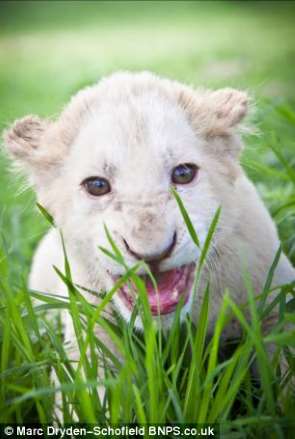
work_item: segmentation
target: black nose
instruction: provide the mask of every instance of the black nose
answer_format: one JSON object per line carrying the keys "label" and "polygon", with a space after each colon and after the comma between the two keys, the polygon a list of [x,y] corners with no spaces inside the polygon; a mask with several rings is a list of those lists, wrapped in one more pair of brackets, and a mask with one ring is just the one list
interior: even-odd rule
{"label": "black nose", "polygon": [[125,246],[128,252],[137,259],[139,260],[143,260],[149,263],[158,263],[164,259],[170,256],[176,243],[177,235],[175,231],[171,242],[169,246],[164,250],[160,253],[156,254],[142,254],[138,253],[132,249],[131,249],[129,245],[125,239],[123,239]]}

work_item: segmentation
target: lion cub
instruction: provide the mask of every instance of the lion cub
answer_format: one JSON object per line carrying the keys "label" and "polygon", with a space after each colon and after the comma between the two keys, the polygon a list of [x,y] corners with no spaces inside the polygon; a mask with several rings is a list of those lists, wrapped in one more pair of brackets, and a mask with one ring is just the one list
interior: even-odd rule
{"label": "lion cub", "polygon": [[[204,286],[210,278],[212,300],[210,324],[216,319],[225,289],[229,290],[237,303],[244,303],[247,299],[242,270],[248,270],[256,293],[260,292],[271,264],[280,244],[275,225],[252,184],[239,164],[242,143],[239,134],[239,125],[247,112],[248,97],[245,92],[227,88],[214,91],[191,88],[182,84],[145,72],[140,73],[116,73],[77,93],[56,120],[45,120],[35,116],[29,116],[15,122],[5,135],[5,142],[9,152],[23,167],[29,175],[39,201],[53,215],[56,225],[63,231],[75,282],[93,290],[109,289],[124,272],[123,268],[99,250],[99,246],[110,248],[104,229],[106,225],[128,264],[132,264],[141,259],[150,265],[157,282],[157,292],[143,271],[139,272],[146,284],[151,313],[168,329],[173,319],[173,314],[181,297],[183,302],[182,315],[190,313],[196,320]],[[29,282],[30,288],[44,292],[67,294],[64,286],[53,269],[53,265],[63,268],[63,255],[58,233],[52,228],[42,240],[34,256]],[[172,186],[177,190],[187,210],[202,245],[215,212],[221,205],[221,217],[212,242],[196,299],[192,301],[192,284],[200,250],[192,241],[171,191]],[[125,285],[114,295],[112,304],[128,321],[134,306],[136,294]],[[286,256],[282,254],[274,275],[274,284],[283,284],[294,280],[295,272]],[[67,338],[74,338],[69,318],[65,329]],[[84,293],[91,302],[100,300]],[[136,322],[139,328],[141,324],[139,317]]]}

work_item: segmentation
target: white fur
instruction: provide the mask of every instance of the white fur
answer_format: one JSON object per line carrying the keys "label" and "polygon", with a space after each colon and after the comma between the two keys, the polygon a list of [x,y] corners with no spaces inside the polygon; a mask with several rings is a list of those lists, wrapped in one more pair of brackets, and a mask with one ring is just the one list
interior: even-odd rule
{"label": "white fur", "polygon": [[[80,285],[96,290],[111,288],[113,283],[109,273],[120,275],[125,271],[98,249],[99,245],[110,249],[104,230],[105,223],[129,265],[136,261],[127,251],[123,243],[123,237],[133,250],[146,255],[160,253],[168,246],[176,230],[177,242],[171,255],[160,266],[163,271],[198,260],[199,251],[191,240],[175,201],[170,192],[172,168],[182,163],[196,163],[199,167],[198,179],[187,185],[179,186],[178,190],[203,245],[211,221],[218,206],[222,207],[221,219],[195,302],[190,301],[182,313],[191,312],[193,319],[197,320],[203,287],[210,277],[212,297],[210,323],[215,321],[225,289],[229,289],[236,302],[241,303],[247,301],[242,272],[246,267],[251,275],[255,292],[260,291],[280,243],[274,223],[254,188],[239,164],[239,155],[242,145],[236,128],[246,113],[248,100],[245,93],[229,89],[215,91],[195,90],[176,82],[160,78],[148,73],[120,73],[105,79],[98,84],[77,94],[56,121],[42,121],[37,118],[29,117],[17,122],[6,134],[6,143],[9,150],[28,171],[40,201],[52,214],[58,227],[63,231],[75,282]],[[29,285],[32,289],[62,294],[68,294],[51,266],[63,267],[63,257],[57,231],[52,229],[42,240],[34,256]],[[80,185],[81,181],[90,176],[101,176],[110,180],[112,192],[102,197],[90,197]],[[295,280],[294,270],[284,253],[279,262],[274,279],[275,285]],[[127,320],[131,314],[119,298],[115,296],[114,304]],[[69,318],[66,322],[66,337],[73,340],[73,331]],[[163,327],[168,327],[173,317],[169,315],[161,317]],[[88,299],[95,302],[93,297],[85,293]]]}

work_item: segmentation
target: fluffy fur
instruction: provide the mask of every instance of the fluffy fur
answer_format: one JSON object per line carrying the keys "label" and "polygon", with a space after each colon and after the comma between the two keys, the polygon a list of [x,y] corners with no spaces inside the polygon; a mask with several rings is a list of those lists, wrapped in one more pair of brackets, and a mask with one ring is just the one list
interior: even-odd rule
{"label": "fluffy fur", "polygon": [[[93,290],[109,289],[113,284],[112,275],[123,274],[122,268],[98,250],[98,246],[109,247],[104,231],[105,223],[129,265],[136,260],[126,249],[123,239],[139,254],[150,255],[160,253],[167,248],[176,230],[177,241],[172,253],[159,264],[162,271],[198,261],[199,251],[192,242],[170,190],[172,169],[182,163],[195,163],[199,168],[198,176],[193,182],[177,187],[202,244],[217,207],[222,206],[222,214],[204,272],[199,293],[193,304],[191,299],[182,312],[190,312],[197,321],[203,285],[209,278],[213,297],[209,324],[215,321],[225,289],[228,289],[238,303],[247,301],[242,272],[247,269],[251,275],[255,292],[260,291],[271,263],[280,244],[275,225],[254,188],[239,164],[239,157],[242,147],[238,126],[247,112],[248,98],[246,93],[231,89],[213,91],[197,89],[144,72],[136,74],[128,73],[117,73],[80,92],[73,98],[57,120],[46,121],[34,116],[29,116],[16,122],[5,134],[5,142],[10,153],[27,170],[40,202],[53,215],[56,225],[63,231],[75,282]],[[30,277],[30,288],[41,291],[66,294],[65,288],[51,266],[63,267],[63,258],[58,233],[53,228],[42,240],[35,254]],[[106,178],[111,182],[112,192],[100,197],[90,197],[80,184],[85,178],[98,175]],[[282,253],[274,278],[274,284],[281,284],[295,280],[294,268]],[[127,320],[131,313],[116,295],[114,305]],[[74,339],[69,318],[66,322],[66,338]],[[161,316],[164,326],[169,327],[171,315]],[[100,300],[89,296],[90,301]]]}

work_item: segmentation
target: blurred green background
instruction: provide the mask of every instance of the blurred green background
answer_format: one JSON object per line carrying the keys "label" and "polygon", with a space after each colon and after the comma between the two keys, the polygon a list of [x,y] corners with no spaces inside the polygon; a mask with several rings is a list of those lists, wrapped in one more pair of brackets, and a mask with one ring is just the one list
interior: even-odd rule
{"label": "blurred green background", "polygon": [[[198,86],[218,87],[229,86],[247,89],[256,101],[257,110],[252,118],[260,130],[260,136],[247,136],[248,147],[243,159],[244,165],[274,215],[279,227],[285,250],[294,258],[294,210],[277,210],[294,197],[294,184],[286,176],[286,169],[270,147],[274,146],[280,150],[290,167],[294,161],[294,109],[295,90],[294,86],[295,66],[295,2],[274,1],[268,2],[204,1],[92,1],[12,1],[0,3],[0,128],[3,129],[16,118],[31,113],[49,116],[57,115],[70,96],[80,88],[115,70],[148,70]],[[44,220],[34,211],[34,198],[31,192],[23,189],[22,180],[10,174],[7,161],[2,154],[0,158],[0,223],[2,239],[13,261],[13,277],[26,276],[32,251],[45,227]]]}

